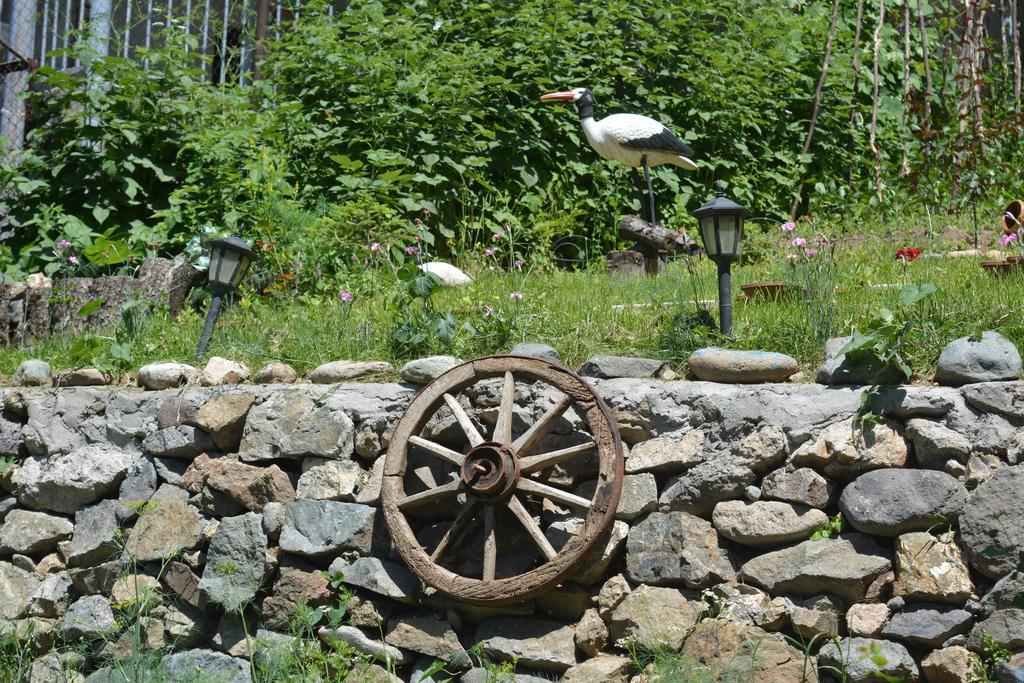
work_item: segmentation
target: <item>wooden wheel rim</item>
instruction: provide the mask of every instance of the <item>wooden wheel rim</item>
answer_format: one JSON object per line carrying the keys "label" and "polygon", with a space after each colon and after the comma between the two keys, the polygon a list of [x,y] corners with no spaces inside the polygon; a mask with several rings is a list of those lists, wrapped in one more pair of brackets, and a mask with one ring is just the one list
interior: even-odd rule
{"label": "wooden wheel rim", "polygon": [[[479,358],[451,369],[420,390],[396,426],[385,460],[381,497],[382,506],[393,541],[407,565],[425,582],[453,598],[475,604],[500,604],[526,600],[562,582],[578,568],[612,524],[621,491],[623,472],[623,449],[615,422],[605,403],[585,381],[567,368],[536,358],[502,355]],[[518,575],[492,579],[468,577],[455,573],[435,562],[419,542],[399,504],[408,502],[404,482],[411,437],[417,437],[427,422],[445,403],[445,394],[456,396],[465,389],[481,381],[506,376],[508,372],[518,379],[538,380],[561,391],[568,403],[537,437],[542,436],[556,419],[571,405],[591,433],[598,458],[597,484],[589,505],[582,530],[568,540],[554,556],[536,567]],[[498,439],[499,431],[511,436],[511,411],[505,409],[503,398],[493,439],[481,439],[475,445],[467,433],[467,438],[474,449],[491,441],[502,443],[512,438]],[[532,486],[527,472],[519,473],[522,457],[516,456],[516,494],[535,495],[535,491],[525,492],[519,485]],[[475,510],[474,517],[488,505],[468,499],[463,510]],[[521,441],[531,433],[529,429],[515,441]],[[524,451],[524,458],[535,443],[535,439]],[[544,421],[545,415],[535,421],[535,425]]]}

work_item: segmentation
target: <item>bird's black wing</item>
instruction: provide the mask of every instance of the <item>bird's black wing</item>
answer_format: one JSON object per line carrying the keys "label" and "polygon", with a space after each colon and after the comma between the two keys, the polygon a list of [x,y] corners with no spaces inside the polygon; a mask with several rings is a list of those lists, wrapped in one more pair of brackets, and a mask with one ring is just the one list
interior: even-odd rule
{"label": "bird's black wing", "polygon": [[654,150],[675,153],[687,157],[692,157],[695,151],[688,145],[680,140],[670,131],[666,128],[662,127],[660,132],[653,135],[640,138],[632,138],[621,142],[625,146],[640,149]]}

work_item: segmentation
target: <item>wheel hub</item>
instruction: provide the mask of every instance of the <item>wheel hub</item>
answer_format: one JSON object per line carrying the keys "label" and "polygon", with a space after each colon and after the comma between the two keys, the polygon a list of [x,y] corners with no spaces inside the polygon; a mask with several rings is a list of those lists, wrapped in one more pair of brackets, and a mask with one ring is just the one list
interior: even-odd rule
{"label": "wheel hub", "polygon": [[466,456],[461,469],[461,478],[469,491],[485,501],[499,500],[507,496],[515,489],[520,474],[519,459],[513,449],[502,444],[491,442],[486,442],[475,447]]}

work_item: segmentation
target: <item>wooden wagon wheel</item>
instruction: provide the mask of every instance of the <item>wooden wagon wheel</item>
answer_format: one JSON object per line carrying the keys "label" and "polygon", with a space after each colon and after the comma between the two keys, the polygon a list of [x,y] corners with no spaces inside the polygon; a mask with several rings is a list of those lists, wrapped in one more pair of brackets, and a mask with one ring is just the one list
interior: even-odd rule
{"label": "wooden wagon wheel", "polygon": [[[612,524],[621,491],[623,471],[622,444],[610,411],[594,390],[572,371],[537,358],[493,355],[471,361],[446,372],[418,393],[397,425],[386,457],[381,501],[394,544],[409,567],[426,583],[456,599],[477,604],[500,604],[525,600],[566,579],[583,561]],[[501,390],[493,430],[482,434],[478,424],[458,399],[460,392],[496,378]],[[556,394],[553,405],[525,429],[514,430],[516,382],[530,383],[536,393]],[[596,454],[596,470],[588,485],[574,493],[543,479],[558,465],[565,467]],[[578,532],[554,544],[544,532],[541,511],[545,501],[575,512]],[[570,408],[579,420],[575,433],[584,442],[536,453],[546,436]],[[447,419],[462,445],[444,445],[420,435],[431,420]],[[414,455],[442,472],[443,476],[416,480],[409,459]],[[471,572],[456,572],[456,563],[481,559]],[[507,544],[514,531],[529,539],[513,550]]]}

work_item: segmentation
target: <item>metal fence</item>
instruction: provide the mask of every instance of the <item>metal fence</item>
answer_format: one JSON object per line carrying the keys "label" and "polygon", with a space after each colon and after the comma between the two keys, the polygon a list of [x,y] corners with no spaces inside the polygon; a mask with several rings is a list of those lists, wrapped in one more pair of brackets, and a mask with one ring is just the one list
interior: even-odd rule
{"label": "metal fence", "polygon": [[238,81],[243,83],[258,77],[257,64],[263,39],[280,37],[281,30],[301,13],[299,0],[0,0],[0,133],[7,142],[7,149],[16,149],[23,144],[28,113],[21,95],[27,87],[30,70],[43,65],[62,70],[77,71],[83,67],[67,50],[78,40],[88,40],[98,54],[127,57],[138,56],[139,49],[159,47],[163,30],[171,21],[195,38],[198,54],[210,57],[205,62],[209,79],[215,83]]}

